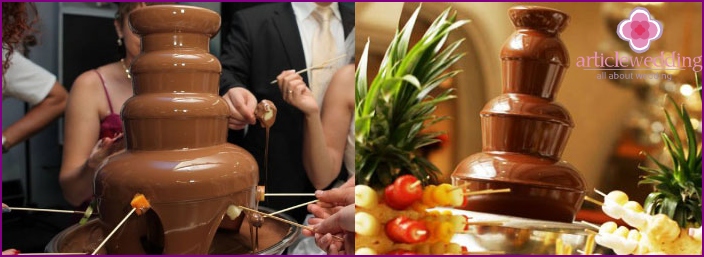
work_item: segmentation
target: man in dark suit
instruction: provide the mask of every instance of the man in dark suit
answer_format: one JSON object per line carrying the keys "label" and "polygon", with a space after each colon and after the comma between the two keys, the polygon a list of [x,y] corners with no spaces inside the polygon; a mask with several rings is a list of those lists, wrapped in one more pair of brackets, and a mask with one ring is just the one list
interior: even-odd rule
{"label": "man in dark suit", "polygon": [[[278,87],[270,84],[282,71],[291,69],[302,70],[310,65],[310,54],[316,49],[303,49],[311,46],[302,42],[310,42],[308,28],[305,22],[310,22],[306,9],[315,8],[314,3],[273,3],[254,7],[237,12],[234,16],[226,42],[223,43],[221,61],[223,68],[220,84],[220,92],[232,111],[228,124],[230,129],[229,141],[241,146],[254,155],[258,162],[260,171],[260,184],[266,184],[267,193],[312,193],[316,190],[308,178],[302,162],[303,115],[300,111],[284,102]],[[271,100],[278,108],[276,123],[270,128],[269,145],[268,175],[265,173],[266,167],[264,158],[266,131],[255,122],[254,111],[257,102],[264,99]],[[341,29],[335,31],[341,43],[354,26],[354,10],[346,6],[321,2],[319,5],[328,6],[334,10],[337,22],[341,22]],[[268,197],[260,204],[278,210],[314,199],[313,197]],[[307,212],[306,208],[299,208],[288,213],[302,223]],[[308,74],[302,73],[303,80],[308,84]]]}

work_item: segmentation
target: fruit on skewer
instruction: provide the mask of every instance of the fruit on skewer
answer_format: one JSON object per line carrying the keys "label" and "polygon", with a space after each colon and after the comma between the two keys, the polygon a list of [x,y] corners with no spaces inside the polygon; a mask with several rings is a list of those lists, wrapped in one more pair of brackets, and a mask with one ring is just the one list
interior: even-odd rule
{"label": "fruit on skewer", "polygon": [[381,226],[377,219],[373,216],[368,213],[364,212],[355,212],[355,233],[366,236],[376,236],[379,232]]}
{"label": "fruit on skewer", "polygon": [[226,215],[232,220],[234,220],[238,217],[239,217],[242,212],[242,209],[234,205],[229,205],[226,211]]}
{"label": "fruit on skewer", "polygon": [[277,111],[277,107],[269,100],[264,99],[258,103],[255,109],[255,117],[259,120],[260,124],[263,128],[270,128],[275,123]]}
{"label": "fruit on skewer", "polygon": [[355,205],[362,208],[369,209],[375,208],[378,204],[379,200],[376,191],[370,187],[365,185],[355,185]]}
{"label": "fruit on skewer", "polygon": [[393,241],[397,243],[406,243],[411,244],[418,243],[426,241],[429,237],[430,233],[428,229],[424,223],[420,221],[410,219],[405,216],[399,216],[386,224],[385,231],[388,237]]}
{"label": "fruit on skewer", "polygon": [[431,185],[424,187],[414,176],[401,176],[383,190],[378,191],[364,185],[356,185],[355,190],[355,250],[355,254],[459,254],[468,252],[459,245],[450,242],[454,234],[469,231],[470,222],[468,217],[463,215],[453,215],[450,210],[430,211],[426,209],[443,206],[451,206],[458,207],[467,203],[462,188],[456,187],[449,184]]}
{"label": "fruit on skewer", "polygon": [[423,194],[421,183],[417,178],[411,175],[404,175],[397,178],[394,183],[386,187],[384,191],[384,200],[387,205],[395,209],[400,210],[405,209],[416,201],[421,199]]}
{"label": "fruit on skewer", "polygon": [[132,200],[130,204],[134,208],[137,215],[141,215],[145,213],[151,208],[151,206],[149,202],[143,194],[137,193]]}
{"label": "fruit on skewer", "polygon": [[261,185],[258,185],[256,188],[256,197],[258,201],[264,201],[265,199],[265,186]]}

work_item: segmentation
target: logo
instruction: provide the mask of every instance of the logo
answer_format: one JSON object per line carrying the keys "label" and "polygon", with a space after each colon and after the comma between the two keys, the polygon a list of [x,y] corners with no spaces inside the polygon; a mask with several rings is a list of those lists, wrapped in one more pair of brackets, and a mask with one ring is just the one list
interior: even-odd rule
{"label": "logo", "polygon": [[628,19],[621,21],[617,27],[617,35],[623,40],[629,42],[629,45],[634,52],[638,53],[642,53],[648,50],[651,42],[659,38],[662,34],[663,27],[661,22],[652,18],[648,10],[642,7],[635,7],[632,11]]}

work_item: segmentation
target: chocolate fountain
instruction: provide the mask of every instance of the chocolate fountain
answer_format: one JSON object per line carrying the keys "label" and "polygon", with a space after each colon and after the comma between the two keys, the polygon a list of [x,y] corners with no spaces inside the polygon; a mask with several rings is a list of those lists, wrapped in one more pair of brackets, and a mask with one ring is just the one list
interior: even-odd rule
{"label": "chocolate fountain", "polygon": [[[209,39],[217,33],[221,20],[217,13],[197,7],[156,5],[142,8],[131,13],[129,20],[133,31],[142,37],[142,52],[131,65],[135,95],[124,104],[122,112],[127,149],[102,164],[95,177],[94,186],[100,218],[82,226],[72,228],[59,239],[55,238],[52,251],[67,252],[91,252],[105,237],[132,209],[130,202],[137,192],[145,195],[152,207],[141,216],[132,215],[107,242],[101,253],[118,254],[138,254],[153,253],[176,254],[207,254],[229,241],[233,248],[249,248],[251,240],[237,237],[251,237],[241,225],[248,223],[244,212],[234,214],[234,222],[225,216],[227,209],[242,206],[256,209],[256,186],[258,182],[258,167],[254,158],[243,148],[227,143],[226,138],[229,109],[218,93],[221,66],[217,58],[209,53]],[[260,233],[262,249],[293,240],[298,229],[294,229],[283,223],[268,220]],[[215,253],[249,253],[250,249],[233,251],[216,249]],[[215,240],[216,234],[226,234]]]}
{"label": "chocolate fountain", "polygon": [[468,196],[466,210],[561,222],[572,222],[582,203],[586,187],[584,178],[575,168],[560,158],[574,124],[567,110],[553,100],[569,63],[568,51],[558,36],[567,25],[570,16],[557,10],[539,7],[514,7],[509,10],[509,16],[516,30],[506,41],[501,51],[503,82],[503,94],[490,101],[481,112],[482,136],[483,151],[465,158],[456,168],[452,175],[453,184],[457,186],[464,185],[468,191],[510,188],[510,193],[487,194]]}

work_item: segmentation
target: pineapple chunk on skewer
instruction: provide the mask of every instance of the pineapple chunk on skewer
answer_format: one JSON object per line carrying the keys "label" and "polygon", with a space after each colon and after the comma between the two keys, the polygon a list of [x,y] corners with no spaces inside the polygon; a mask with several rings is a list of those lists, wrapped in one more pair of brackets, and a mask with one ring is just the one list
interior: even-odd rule
{"label": "pineapple chunk on skewer", "polygon": [[378,220],[373,216],[368,213],[359,211],[355,215],[355,233],[366,236],[376,236],[379,232],[381,226]]}
{"label": "pineapple chunk on skewer", "polygon": [[378,203],[379,199],[378,195],[375,190],[368,186],[364,185],[356,185],[355,188],[355,205],[362,208],[368,209],[372,209],[376,207]]}

